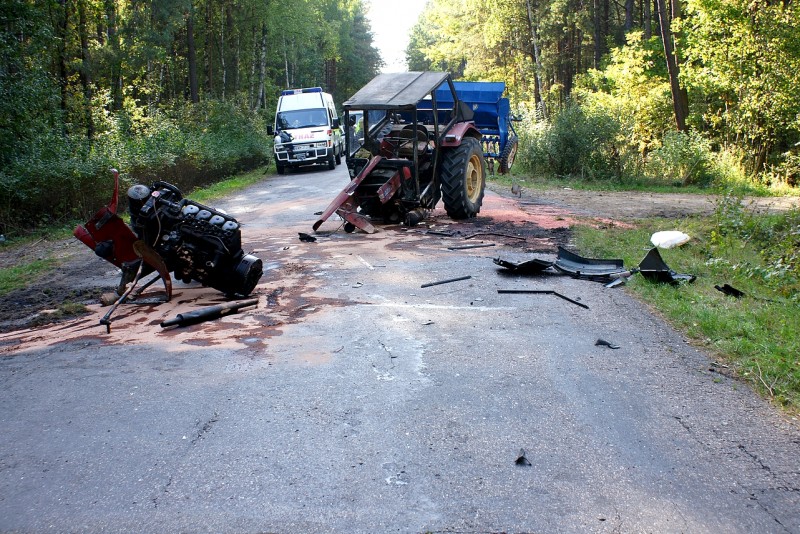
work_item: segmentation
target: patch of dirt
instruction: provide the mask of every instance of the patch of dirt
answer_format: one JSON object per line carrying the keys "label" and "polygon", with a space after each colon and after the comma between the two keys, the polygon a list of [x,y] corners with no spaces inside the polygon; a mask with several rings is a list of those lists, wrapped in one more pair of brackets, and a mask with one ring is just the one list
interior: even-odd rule
{"label": "patch of dirt", "polygon": [[[575,190],[568,188],[541,190],[526,189],[523,184],[519,201],[522,206],[551,206],[567,208],[575,215],[582,216],[608,218],[614,220],[637,219],[654,217],[677,218],[692,215],[709,215],[713,213],[719,201],[719,195],[703,195],[683,193],[611,192]],[[800,208],[800,197],[751,197],[744,200],[745,206],[758,213],[787,211],[793,208]],[[503,196],[512,196],[510,189],[491,184],[490,189]]]}
{"label": "patch of dirt", "polygon": [[50,259],[57,267],[53,271],[42,275],[34,282],[25,287],[0,296],[0,332],[15,330],[48,324],[84,314],[81,304],[97,304],[101,294],[113,289],[116,281],[115,268],[96,257],[92,251],[74,239],[50,241],[44,240],[20,247],[5,247],[0,250],[0,268],[6,268],[39,260]]}

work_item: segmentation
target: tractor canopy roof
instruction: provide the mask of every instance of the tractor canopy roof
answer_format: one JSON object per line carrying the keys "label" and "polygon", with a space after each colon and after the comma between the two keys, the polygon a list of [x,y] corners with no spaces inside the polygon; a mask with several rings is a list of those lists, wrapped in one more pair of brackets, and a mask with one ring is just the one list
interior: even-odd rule
{"label": "tractor canopy roof", "polygon": [[[427,72],[384,73],[377,76],[342,104],[345,110],[356,109],[368,110],[372,109],[391,110],[406,110],[416,108],[417,104],[428,96],[448,80],[449,74],[445,72]],[[442,90],[446,90],[450,93],[449,87],[445,86]],[[452,106],[453,99],[450,95],[450,103]]]}

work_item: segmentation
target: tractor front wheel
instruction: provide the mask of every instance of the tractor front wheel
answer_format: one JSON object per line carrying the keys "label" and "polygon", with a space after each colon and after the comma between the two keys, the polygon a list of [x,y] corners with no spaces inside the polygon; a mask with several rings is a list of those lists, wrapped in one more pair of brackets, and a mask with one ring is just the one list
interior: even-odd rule
{"label": "tractor front wheel", "polygon": [[453,219],[463,219],[475,217],[479,213],[484,195],[485,185],[486,167],[482,149],[480,143],[474,138],[466,137],[460,146],[446,151],[443,158],[441,170],[441,188],[446,212]]}

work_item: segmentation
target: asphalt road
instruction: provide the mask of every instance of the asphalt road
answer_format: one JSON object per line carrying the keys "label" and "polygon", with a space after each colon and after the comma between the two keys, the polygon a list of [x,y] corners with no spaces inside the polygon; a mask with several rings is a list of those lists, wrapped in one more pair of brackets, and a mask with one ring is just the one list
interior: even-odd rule
{"label": "asphalt road", "polygon": [[[72,323],[0,335],[0,531],[45,532],[800,532],[800,431],[797,421],[778,413],[743,384],[713,370],[713,362],[622,290],[561,276],[526,278],[501,274],[491,258],[530,258],[502,236],[484,236],[485,249],[448,250],[465,239],[394,226],[373,235],[334,232],[308,244],[297,239],[348,180],[343,166],[334,171],[304,172],[270,179],[218,205],[243,221],[245,248],[263,259],[267,269],[257,289],[259,308],[192,327],[164,330],[158,324],[179,312],[221,301],[213,290],[177,283],[173,302],[157,306],[123,306],[109,335],[97,323],[105,308]],[[483,222],[527,220],[533,208],[490,194],[481,215]],[[584,308],[553,296],[497,294],[497,289],[553,289],[590,307]],[[87,275],[116,284],[115,271],[87,252]],[[468,275],[471,279],[421,289],[421,284]],[[455,228],[440,212],[431,221],[439,231]],[[598,337],[614,342],[620,349],[594,345]],[[341,224],[331,219],[320,230],[331,233]]]}

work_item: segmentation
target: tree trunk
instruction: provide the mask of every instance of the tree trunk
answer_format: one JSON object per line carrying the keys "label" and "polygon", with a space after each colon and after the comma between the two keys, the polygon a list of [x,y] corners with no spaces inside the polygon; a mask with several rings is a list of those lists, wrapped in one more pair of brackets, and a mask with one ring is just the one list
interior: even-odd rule
{"label": "tree trunk", "polygon": [[214,87],[214,69],[213,65],[214,59],[214,36],[212,18],[212,7],[214,4],[214,0],[207,0],[206,4],[205,19],[205,36],[206,50],[204,56],[206,75],[206,86],[208,94],[215,96]]}
{"label": "tree trunk", "polygon": [[643,10],[643,18],[644,34],[644,38],[648,40],[652,37],[652,24],[651,5],[650,0],[642,0]]}
{"label": "tree trunk", "polygon": [[233,11],[233,7],[231,3],[225,4],[225,34],[227,37],[221,42],[225,43],[224,47],[226,51],[222,54],[227,54],[226,69],[224,75],[227,81],[226,89],[229,94],[235,94],[238,90],[238,37],[234,23]]}
{"label": "tree trunk", "polygon": [[603,38],[602,34],[601,15],[601,0],[593,0],[593,24],[594,58],[593,68],[599,69],[603,49],[602,42]]}
{"label": "tree trunk", "polygon": [[220,37],[219,41],[220,47],[220,57],[221,65],[220,65],[222,77],[221,84],[221,100],[225,100],[227,81],[226,53],[225,38],[225,23],[220,23]]}
{"label": "tree trunk", "polygon": [[110,79],[111,105],[113,111],[119,111],[122,107],[122,86],[120,56],[120,46],[119,37],[117,31],[117,13],[115,0],[106,0],[105,4],[105,8],[107,23],[108,42],[112,52]]}
{"label": "tree trunk", "polygon": [[284,60],[285,66],[286,88],[290,88],[289,67],[288,56],[286,39],[284,34]]}
{"label": "tree trunk", "polygon": [[194,37],[194,18],[193,7],[190,5],[186,21],[187,29],[187,49],[188,71],[190,94],[190,99],[193,104],[199,103],[198,77],[197,74],[196,49]]}
{"label": "tree trunk", "polygon": [[68,3],[65,1],[59,2],[63,7],[57,11],[58,15],[57,30],[58,54],[58,83],[60,91],[60,108],[62,112],[66,112],[67,108],[68,88],[68,74],[66,52],[67,33],[69,17]]}
{"label": "tree trunk", "polygon": [[86,4],[85,0],[79,0],[78,5],[79,25],[78,29],[81,48],[81,65],[79,75],[84,97],[84,110],[86,126],[87,139],[92,140],[94,136],[94,129],[92,113],[92,99],[93,97],[91,71],[91,65],[88,40],[86,14]]}
{"label": "tree trunk", "polygon": [[531,44],[531,55],[534,60],[535,66],[534,75],[536,87],[535,88],[535,101],[540,109],[542,117],[542,119],[546,119],[548,114],[544,98],[544,89],[542,79],[542,75],[544,71],[541,61],[541,55],[538,43],[537,28],[534,23],[532,6],[530,0],[526,0],[527,15]]}
{"label": "tree trunk", "polygon": [[625,16],[624,29],[626,33],[632,30],[634,21],[634,0],[626,0],[625,5]]}
{"label": "tree trunk", "polygon": [[259,61],[258,84],[258,108],[266,108],[265,80],[266,74],[267,41],[268,36],[266,23],[265,22],[262,26]]}
{"label": "tree trunk", "polygon": [[665,0],[656,0],[658,8],[659,22],[659,26],[664,48],[670,85],[673,101],[676,124],[679,131],[687,131],[686,120],[688,116],[688,99],[685,91],[681,89],[679,81],[679,69],[675,57],[672,36],[670,29],[670,22],[667,16],[667,12]]}

